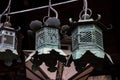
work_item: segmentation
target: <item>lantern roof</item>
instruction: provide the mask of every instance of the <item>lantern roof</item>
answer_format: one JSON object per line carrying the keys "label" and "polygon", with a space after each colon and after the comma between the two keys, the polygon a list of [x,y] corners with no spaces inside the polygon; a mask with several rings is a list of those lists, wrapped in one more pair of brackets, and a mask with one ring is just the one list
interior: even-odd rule
{"label": "lantern roof", "polygon": [[102,23],[98,20],[100,20],[99,17],[98,15],[98,18],[95,20],[91,18],[92,19],[80,20],[77,22],[76,21],[70,22],[70,27],[71,25],[70,30],[71,31],[72,31],[78,26],[83,25],[92,24],[97,26],[101,29],[104,30],[108,30],[107,26],[106,26]]}
{"label": "lantern roof", "polygon": [[101,15],[99,14],[97,14],[97,19],[95,19],[91,18],[92,14],[92,11],[89,7],[88,9],[88,5],[87,0],[84,0],[83,3],[83,9],[80,13],[79,16],[79,20],[77,21],[72,21],[72,18],[69,19],[71,27],[70,31],[71,29],[73,31],[76,27],[76,26],[80,25],[93,24],[99,26],[101,26],[99,27],[103,30],[107,29],[106,26],[99,21],[101,19]]}
{"label": "lantern roof", "polygon": [[50,27],[59,28],[60,24],[60,20],[58,18],[54,17],[49,17],[44,23],[44,25]]}
{"label": "lantern roof", "polygon": [[4,30],[15,31],[15,29],[11,27],[11,23],[6,21],[5,23],[1,23],[0,30]]}

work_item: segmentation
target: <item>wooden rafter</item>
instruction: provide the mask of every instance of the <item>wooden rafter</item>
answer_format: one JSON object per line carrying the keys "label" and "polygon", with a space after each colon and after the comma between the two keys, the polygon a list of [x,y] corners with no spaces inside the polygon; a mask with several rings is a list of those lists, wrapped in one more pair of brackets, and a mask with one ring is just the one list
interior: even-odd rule
{"label": "wooden rafter", "polygon": [[[44,78],[43,80],[45,79],[45,80],[50,80],[50,78],[48,76],[39,66],[39,70],[38,71],[42,74],[40,76],[39,75],[36,75],[36,73],[31,70],[30,72],[33,73],[35,76],[37,76],[38,78]],[[28,56],[28,54],[32,53],[34,50],[24,50],[25,56]],[[34,63],[30,60],[31,63]],[[39,77],[38,76],[39,76]]]}
{"label": "wooden rafter", "polygon": [[68,79],[71,80],[86,80],[89,76],[89,74],[93,71],[94,67],[93,66],[90,66],[86,67],[86,69],[84,71],[80,72],[77,73],[70,78]]}
{"label": "wooden rafter", "polygon": [[42,78],[42,77],[38,75],[30,69],[27,67],[25,68],[32,73],[34,75],[41,80],[44,80],[44,78]]}
{"label": "wooden rafter", "polygon": [[50,80],[50,79],[46,73],[45,73],[40,67],[38,71],[42,74],[42,77],[43,75],[46,80]]}
{"label": "wooden rafter", "polygon": [[64,67],[63,63],[62,63],[58,61],[58,64],[56,76],[56,80],[62,80],[63,73]]}

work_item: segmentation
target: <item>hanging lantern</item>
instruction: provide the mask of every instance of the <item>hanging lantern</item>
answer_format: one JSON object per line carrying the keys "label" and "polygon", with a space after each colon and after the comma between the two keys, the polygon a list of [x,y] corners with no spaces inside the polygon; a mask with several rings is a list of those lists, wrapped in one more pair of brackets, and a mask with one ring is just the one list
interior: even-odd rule
{"label": "hanging lantern", "polygon": [[4,62],[7,66],[11,66],[12,65],[12,61],[16,59],[16,60],[20,58],[19,57],[16,49],[16,34],[14,33],[16,33],[14,29],[10,27],[11,25],[11,23],[7,21],[3,24],[1,22],[0,31],[0,60],[4,61]]}
{"label": "hanging lantern", "polygon": [[11,25],[10,23],[6,22],[2,27],[1,25],[0,32],[0,49],[7,49],[7,48],[11,49],[15,49],[15,30],[13,28],[7,27]]}
{"label": "hanging lantern", "polygon": [[[90,18],[92,14],[92,11],[91,10],[87,8],[87,2],[88,1],[84,0],[84,7],[79,16],[79,18],[80,18],[78,22],[73,23],[73,25],[75,28],[72,32],[72,44],[73,58],[76,59],[80,58],[83,54],[84,56],[84,53],[88,50],[93,51],[91,52],[95,53],[96,56],[99,57],[103,58],[104,54],[103,49],[104,51],[103,44],[103,37],[102,30],[96,25],[94,20],[91,18]],[[89,15],[88,13],[89,10]]]}
{"label": "hanging lantern", "polygon": [[103,44],[103,37],[102,30],[100,28],[99,29],[97,25],[95,25],[93,20],[91,18],[90,20],[86,20],[76,23],[75,26],[76,27],[72,33],[72,44],[73,58],[76,59],[80,58],[87,50],[100,52],[102,53],[96,54],[96,56],[104,58],[102,57],[104,56],[103,49],[104,51]]}
{"label": "hanging lantern", "polygon": [[[72,27],[72,37],[71,35],[72,39],[72,50],[73,54],[72,54],[74,61],[75,64],[77,68],[77,71],[81,70],[80,69],[80,65],[83,65],[80,63],[84,63],[85,66],[88,63],[92,63],[91,60],[87,60],[87,56],[86,58],[85,55],[90,55],[88,54],[93,55],[91,54],[95,55],[88,59],[96,58],[94,59],[97,61],[100,61],[99,58],[101,59],[105,59],[104,58],[106,54],[111,62],[112,63],[113,63],[110,57],[107,53],[104,52],[103,41],[103,36],[102,31],[96,23],[97,23],[97,21],[92,19],[93,18],[90,18],[92,14],[92,11],[91,10],[87,8],[87,2],[88,1],[84,0],[84,5],[83,9],[80,14],[79,17],[80,18],[77,23],[75,20],[73,23],[71,18],[70,20]],[[98,16],[98,19],[100,19],[100,16]],[[81,58],[83,59],[84,56],[84,60],[80,60],[82,59]],[[96,62],[94,63],[96,66]],[[88,12],[89,10],[89,14]],[[97,59],[99,60],[96,60]]]}
{"label": "hanging lantern", "polygon": [[[32,56],[34,58],[33,61],[34,62],[33,67],[32,69],[37,70],[33,68],[37,68],[34,66],[38,66],[37,67],[43,63],[41,62],[45,62],[46,66],[48,66],[48,70],[51,72],[55,72],[57,68],[55,67],[57,63],[57,61],[60,61],[64,63],[66,62],[66,58],[64,57],[68,56],[60,49],[60,41],[59,34],[60,20],[58,18],[58,14],[56,10],[51,7],[51,0],[49,2],[49,8],[48,8],[49,10],[48,11],[52,10],[53,11],[55,12],[56,16],[54,17],[50,17],[50,12],[49,12],[48,12],[48,16],[45,16],[43,19],[43,21],[44,25],[41,24],[43,23],[37,20],[31,22],[30,27],[33,31],[37,31],[35,33],[35,52],[31,53],[27,59],[25,60],[27,61],[31,59]],[[35,55],[37,54],[37,56],[34,56]],[[39,63],[41,64],[36,64]],[[36,58],[37,57],[37,60]]]}

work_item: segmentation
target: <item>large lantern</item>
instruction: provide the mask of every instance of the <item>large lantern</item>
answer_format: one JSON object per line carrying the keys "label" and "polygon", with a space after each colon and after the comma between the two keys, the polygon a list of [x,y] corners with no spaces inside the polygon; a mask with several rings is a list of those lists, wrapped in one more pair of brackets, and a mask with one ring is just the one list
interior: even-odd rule
{"label": "large lantern", "polygon": [[[104,55],[103,50],[104,50],[103,45],[103,38],[102,31],[95,23],[94,25],[94,20],[92,19],[88,19],[90,20],[84,20],[73,25],[76,27],[72,33],[72,44],[73,58],[76,59],[80,58],[84,53],[88,50],[95,52],[98,57],[102,57],[102,59]],[[97,50],[97,54],[96,52]],[[99,51],[99,55],[98,53]]]}
{"label": "large lantern", "polygon": [[[79,71],[83,68],[79,66],[83,66],[85,68],[86,65],[89,64],[94,65],[94,68],[96,65],[98,70],[98,67],[102,68],[102,67],[105,62],[104,61],[106,55],[107,57],[111,63],[113,63],[112,60],[108,54],[104,52],[103,42],[103,38],[102,29],[100,29],[97,23],[99,22],[96,22],[100,19],[100,15],[98,15],[98,19],[94,20],[91,18],[90,18],[92,14],[92,11],[88,8],[87,7],[87,0],[84,0],[84,6],[82,11],[81,12],[79,16],[80,19],[78,21],[74,21],[74,23],[71,18],[70,20],[72,27],[72,53],[73,51],[72,56],[73,57],[77,72],[78,71]],[[108,61],[107,63],[109,63]]]}
{"label": "large lantern", "polygon": [[104,54],[103,49],[104,51],[103,44],[103,39],[102,30],[96,25],[96,21],[95,21],[91,18],[90,18],[92,14],[92,13],[91,9],[89,9],[87,4],[87,0],[84,0],[84,4],[83,9],[80,13],[79,15],[79,19],[78,22],[72,22],[72,25],[74,29],[72,32],[72,44],[73,58],[76,59],[80,58],[83,54],[84,56],[84,53],[88,50],[92,51],[92,53],[93,53],[98,57],[104,58]]}

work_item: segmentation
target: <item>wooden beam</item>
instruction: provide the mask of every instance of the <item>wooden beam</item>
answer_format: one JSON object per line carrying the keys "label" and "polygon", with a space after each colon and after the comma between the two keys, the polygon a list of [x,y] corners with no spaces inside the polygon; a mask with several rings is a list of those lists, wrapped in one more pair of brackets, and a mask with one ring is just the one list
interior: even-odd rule
{"label": "wooden beam", "polygon": [[86,80],[89,76],[89,74],[93,71],[94,67],[90,66],[86,68],[83,72],[79,72],[74,75],[70,78],[67,80]]}
{"label": "wooden beam", "polygon": [[62,80],[63,73],[64,67],[63,62],[62,64],[59,60],[58,63],[58,64],[56,76],[56,80]]}
{"label": "wooden beam", "polygon": [[30,72],[41,80],[43,80],[45,79],[41,77],[34,72],[30,69],[27,67],[26,68],[29,72],[30,70]]}
{"label": "wooden beam", "polygon": [[42,77],[43,75],[46,80],[50,80],[50,79],[46,73],[45,73],[40,67],[38,71],[42,74]]}

